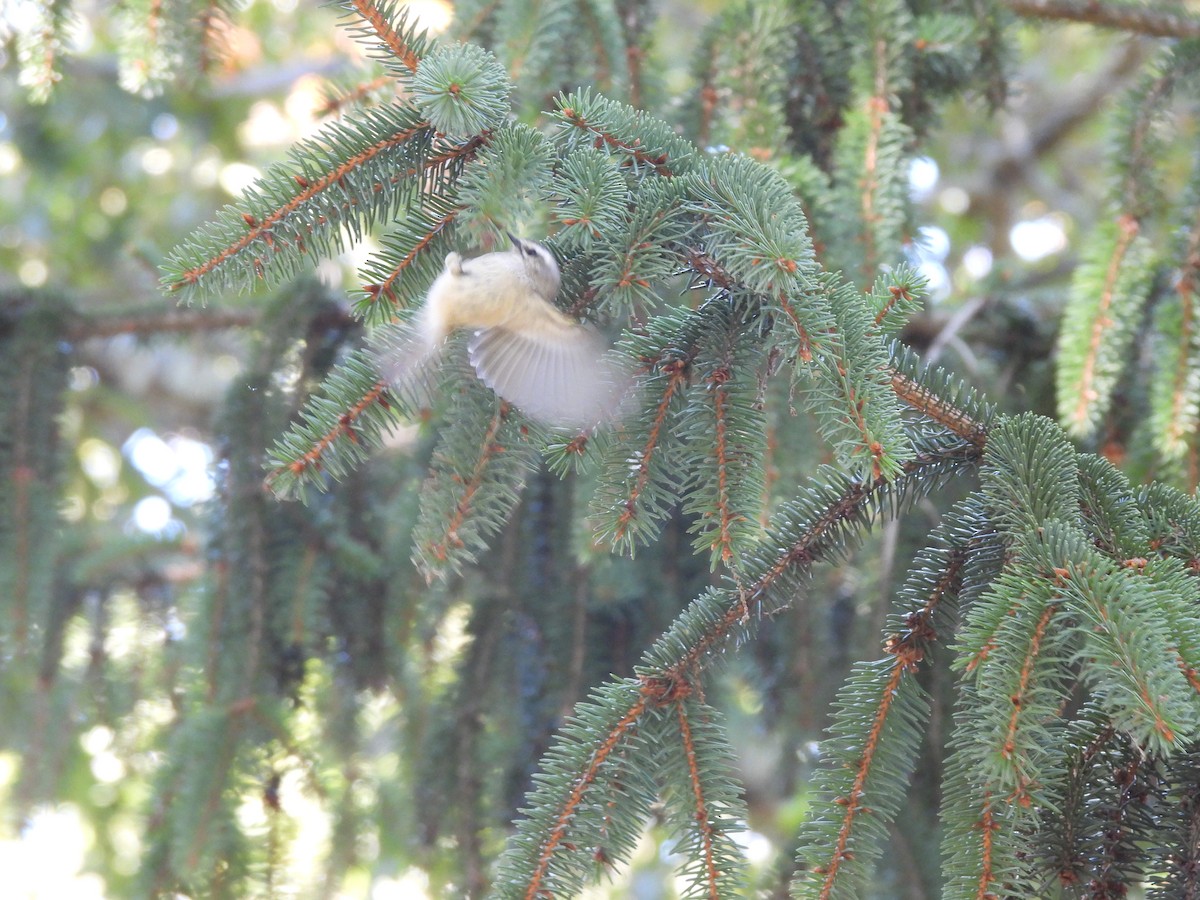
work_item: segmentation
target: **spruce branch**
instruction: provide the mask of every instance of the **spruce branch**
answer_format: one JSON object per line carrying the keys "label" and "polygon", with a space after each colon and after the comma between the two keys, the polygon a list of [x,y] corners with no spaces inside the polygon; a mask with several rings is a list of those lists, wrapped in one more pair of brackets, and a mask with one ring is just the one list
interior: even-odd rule
{"label": "spruce branch", "polygon": [[[496,436],[512,408],[502,400],[485,430],[472,471],[462,482],[460,495],[441,536],[418,549],[422,558],[435,560],[439,564],[443,563],[450,557],[452,549],[464,547],[464,542],[458,533],[471,513],[475,495],[483,485],[489,464],[495,455],[503,451],[503,447],[496,442]],[[427,564],[430,572],[434,568]]]}
{"label": "spruce branch", "polygon": [[371,0],[339,0],[338,5],[344,8],[347,19],[346,26],[356,38],[365,44],[371,57],[377,59],[398,75],[405,76],[416,73],[422,58],[428,49],[429,41],[424,32],[418,32],[415,25],[409,23],[407,5],[393,0],[378,2]]}
{"label": "spruce branch", "polygon": [[913,676],[928,662],[930,650],[955,628],[956,602],[967,579],[976,579],[971,562],[985,554],[989,527],[976,501],[968,501],[952,510],[935,533],[933,542],[919,554],[890,619],[884,660],[856,664],[836,702],[833,724],[822,746],[821,764],[814,778],[811,812],[803,824],[797,860],[801,868],[792,890],[796,897],[856,897],[865,893],[873,865],[884,845],[888,826],[898,814],[925,735],[930,702]]}
{"label": "spruce branch", "polygon": [[[647,653],[647,661],[655,665],[661,676],[676,682],[699,670],[710,653],[755,616],[774,610],[776,602],[786,606],[789,586],[796,586],[814,563],[837,556],[858,529],[864,528],[886,509],[891,513],[915,492],[925,489],[925,480],[976,463],[980,455],[977,447],[958,441],[927,448],[902,465],[902,473],[892,481],[884,477],[863,481],[848,479],[828,469],[818,474],[828,479],[824,491],[799,504],[786,506],[775,517],[771,535],[749,556],[742,570],[742,584],[729,595],[723,614],[692,627],[680,622]],[[765,556],[763,548],[776,546],[786,542],[787,550],[775,556]]]}
{"label": "spruce branch", "polygon": [[562,95],[556,100],[557,114],[568,134],[568,148],[592,146],[612,154],[635,176],[654,175],[668,178],[691,171],[697,163],[697,154],[691,144],[674,133],[669,126],[643,112],[584,90],[580,92]]}
{"label": "spruce branch", "polygon": [[1072,289],[1073,298],[1066,311],[1060,347],[1060,365],[1057,373],[1059,414],[1070,433],[1081,436],[1091,434],[1108,408],[1112,391],[1149,286],[1151,249],[1136,218],[1123,214],[1104,229],[1102,236],[1091,245],[1092,255],[1079,270]]}
{"label": "spruce branch", "polygon": [[329,468],[328,459],[333,449],[339,442],[346,441],[353,445],[359,445],[361,441],[356,425],[366,412],[376,405],[388,408],[389,404],[386,395],[388,384],[381,380],[373,383],[363,395],[347,410],[339,414],[336,426],[315,437],[300,457],[272,470],[266,478],[265,485],[281,496],[290,493],[294,484],[299,484],[309,472],[321,473]]}
{"label": "spruce branch", "polygon": [[363,276],[368,280],[360,286],[364,296],[356,305],[356,311],[369,324],[381,324],[394,321],[400,311],[413,309],[416,300],[424,294],[442,267],[443,259],[432,249],[436,246],[449,244],[453,225],[465,208],[459,203],[439,203],[434,197],[427,197],[422,209],[410,211],[398,228],[381,239],[382,250],[372,256],[364,268]]}
{"label": "spruce branch", "polygon": [[656,393],[656,400],[645,441],[637,455],[638,463],[630,490],[620,504],[621,510],[613,526],[612,539],[613,543],[625,541],[630,535],[633,523],[642,523],[646,517],[638,509],[655,467],[659,467],[657,456],[667,420],[676,404],[676,399],[688,382],[687,361],[683,359],[673,359],[664,363],[661,369],[663,376],[661,389]]}
{"label": "spruce branch", "polygon": [[836,555],[851,533],[867,526],[883,509],[896,506],[938,473],[973,464],[980,454],[972,444],[958,442],[932,447],[905,463],[904,473],[893,480],[879,479],[872,482],[846,481],[827,469],[825,491],[779,514],[774,535],[763,544],[774,547],[785,534],[789,545],[783,553],[769,558],[759,551],[742,569],[750,574],[737,589],[704,592],[646,654],[638,678],[608,684],[598,693],[607,701],[601,706],[592,700],[576,708],[576,717],[591,722],[593,729],[566,728],[542,764],[546,779],[529,799],[530,819],[523,820],[503,862],[498,896],[534,898],[562,879],[582,877],[584,862],[595,848],[589,843],[586,811],[597,807],[589,796],[621,775],[608,769],[615,750],[637,732],[644,717],[654,710],[668,706],[698,690],[700,674],[722,643],[744,632],[752,617],[764,615],[772,598],[782,607],[795,593],[786,589],[804,576],[814,563]]}
{"label": "spruce branch", "polygon": [[527,477],[537,468],[539,440],[545,437],[508,404],[480,384],[461,353],[461,344],[455,343],[450,350],[451,360],[438,391],[455,396],[447,423],[441,430],[429,474],[422,487],[422,501],[413,537],[413,561],[429,583],[453,573],[487,549],[491,538],[502,529],[518,502]]}
{"label": "spruce branch", "polygon": [[1158,310],[1158,331],[1163,337],[1163,352],[1159,367],[1160,375],[1151,386],[1151,418],[1156,449],[1166,461],[1180,460],[1188,451],[1196,435],[1200,416],[1200,286],[1200,203],[1191,206],[1192,220],[1183,227],[1178,256],[1178,276],[1175,287],[1176,302],[1161,304]]}
{"label": "spruce branch", "polygon": [[[845,888],[852,878],[861,882],[878,852],[873,847],[885,822],[893,817],[900,793],[892,789],[877,793],[872,782],[891,778],[898,761],[912,760],[927,711],[912,676],[921,658],[924,639],[914,643],[898,638],[888,649],[894,655],[876,666],[860,665],[843,688],[843,717],[852,707],[855,723],[844,722],[840,731],[853,745],[842,743],[835,748],[831,740],[826,745],[842,758],[845,771],[828,777],[829,782],[837,778],[838,786],[823,785],[818,789],[825,794],[833,793],[831,804],[823,802],[809,829],[816,830],[827,823],[816,816],[829,816],[830,806],[841,811],[832,840],[807,841],[814,849],[804,854],[803,865],[808,870],[799,877],[793,896],[825,898],[854,895]],[[861,721],[870,722],[865,736],[861,735]],[[876,701],[873,710],[863,701],[869,696]],[[888,732],[908,732],[899,740]],[[920,613],[914,615],[914,625],[920,624]]]}
{"label": "spruce branch", "polygon": [[716,534],[709,546],[715,561],[718,557],[722,562],[727,564],[732,561],[734,553],[733,525],[746,517],[735,514],[731,511],[729,476],[730,462],[727,407],[728,395],[724,385],[730,376],[727,369],[722,368],[714,371],[707,379],[713,401],[713,419],[716,425],[713,453],[717,470]]}
{"label": "spruce branch", "polygon": [[708,895],[713,900],[718,900],[719,876],[714,857],[713,830],[705,797],[705,790],[697,763],[697,755],[690,722],[682,698],[678,698],[675,703],[681,743],[686,759],[689,781],[692,788],[694,805],[694,818],[700,834],[702,869]]}
{"label": "spruce branch", "polygon": [[761,343],[742,339],[748,324],[737,311],[715,301],[713,305],[725,320],[715,315],[692,370],[702,382],[704,403],[691,403],[680,426],[688,445],[705,451],[685,485],[685,511],[697,518],[689,530],[696,534],[694,545],[699,552],[708,552],[711,566],[735,564],[745,549],[761,536],[754,523],[758,520],[764,488],[761,472],[765,419],[760,398]]}
{"label": "spruce branch", "polygon": [[190,301],[220,278],[247,291],[282,266],[293,273],[311,248],[327,252],[340,241],[341,226],[359,234],[371,219],[394,213],[414,193],[423,189],[426,175],[444,172],[449,165],[473,154],[482,141],[478,138],[439,147],[431,143],[432,131],[428,123],[419,119],[410,107],[396,106],[362,111],[351,127],[339,124],[329,125],[325,138],[303,142],[294,150],[292,166],[275,165],[245,198],[242,211],[227,207],[217,221],[178,248],[165,266],[164,287]]}
{"label": "spruce branch", "polygon": [[424,405],[423,384],[416,381],[401,393],[380,378],[375,356],[360,348],[326,379],[318,393],[309,398],[292,427],[276,440],[267,460],[268,470],[265,486],[279,497],[296,496],[304,500],[310,487],[324,487],[327,478],[341,479],[364,460],[371,449],[379,447],[403,414],[411,420]]}
{"label": "spruce branch", "polygon": [[394,88],[395,82],[391,76],[384,74],[336,90],[327,87],[324,103],[315,110],[315,116],[319,118],[342,115],[348,110],[365,105],[370,105],[385,88]]}

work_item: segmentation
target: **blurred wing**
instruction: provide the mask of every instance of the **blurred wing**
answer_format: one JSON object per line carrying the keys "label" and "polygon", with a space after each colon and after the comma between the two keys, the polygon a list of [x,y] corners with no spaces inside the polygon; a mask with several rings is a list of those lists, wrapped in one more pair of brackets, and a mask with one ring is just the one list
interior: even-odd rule
{"label": "blurred wing", "polygon": [[431,405],[433,389],[432,371],[439,355],[440,344],[432,345],[428,342],[419,325],[411,321],[399,321],[374,329],[369,340],[369,354],[382,379],[387,382],[394,396],[409,408],[409,412]]}
{"label": "blurred wing", "polygon": [[606,345],[599,335],[580,325],[547,321],[535,329],[490,328],[477,332],[469,345],[470,360],[481,380],[503,398],[514,404],[531,417],[549,425],[582,429],[594,425],[613,414],[617,391],[611,367],[604,356]]}

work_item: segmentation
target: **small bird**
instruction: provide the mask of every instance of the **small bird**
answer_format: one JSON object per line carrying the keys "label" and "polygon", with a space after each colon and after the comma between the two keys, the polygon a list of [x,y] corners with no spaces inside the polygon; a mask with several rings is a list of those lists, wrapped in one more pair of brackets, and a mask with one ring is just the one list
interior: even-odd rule
{"label": "small bird", "polygon": [[513,248],[466,259],[456,252],[450,252],[416,319],[416,334],[388,349],[382,368],[394,385],[436,355],[448,336],[463,327],[475,332],[468,346],[468,358],[482,382],[531,418],[556,427],[587,428],[614,414],[618,381],[604,354],[607,346],[599,334],[562,313],[552,302],[560,286],[560,271],[552,254],[543,244],[509,235]]}

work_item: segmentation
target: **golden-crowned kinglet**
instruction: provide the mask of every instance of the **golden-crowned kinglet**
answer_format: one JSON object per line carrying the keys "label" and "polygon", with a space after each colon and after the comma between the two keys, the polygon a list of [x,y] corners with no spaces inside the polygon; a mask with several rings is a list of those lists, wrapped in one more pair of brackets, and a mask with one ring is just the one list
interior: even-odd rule
{"label": "golden-crowned kinglet", "polygon": [[461,328],[476,330],[468,346],[469,358],[481,381],[532,418],[553,426],[586,428],[613,414],[616,405],[617,379],[604,356],[606,344],[598,334],[564,314],[552,303],[560,284],[560,271],[552,254],[544,245],[510,235],[513,248],[466,259],[454,251],[447,255],[443,270],[431,285],[425,304],[418,314],[413,342],[418,346],[391,348],[381,365],[387,378],[395,383],[434,356],[448,335]]}

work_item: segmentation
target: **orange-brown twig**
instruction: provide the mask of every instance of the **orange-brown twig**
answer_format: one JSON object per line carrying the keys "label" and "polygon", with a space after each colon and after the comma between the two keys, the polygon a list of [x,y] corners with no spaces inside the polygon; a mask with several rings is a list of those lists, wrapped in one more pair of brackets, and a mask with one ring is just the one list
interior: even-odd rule
{"label": "orange-brown twig", "polygon": [[183,272],[178,280],[169,285],[169,289],[174,291],[195,283],[229,259],[260,239],[269,240],[272,228],[307,202],[337,183],[349,173],[386,150],[405,143],[428,128],[428,123],[420,123],[376,142],[354,155],[315,181],[303,181],[300,192],[281,206],[262,218],[256,220],[248,215],[244,216],[249,227],[245,234],[231,245],[223,248],[208,260]]}
{"label": "orange-brown twig", "polygon": [[403,41],[383,15],[376,5],[368,0],[353,0],[353,6],[363,19],[370,24],[382,43],[389,48],[397,60],[412,72],[416,72],[420,60],[409,45]]}
{"label": "orange-brown twig", "polygon": [[1079,384],[1077,388],[1079,400],[1070,417],[1072,421],[1081,424],[1086,422],[1091,404],[1099,397],[1094,385],[1096,364],[1100,346],[1105,333],[1112,324],[1109,311],[1114,301],[1116,286],[1124,260],[1140,228],[1138,221],[1131,216],[1123,215],[1118,220],[1119,236],[1110,258],[1099,300],[1099,305],[1092,323],[1088,351],[1085,357]]}
{"label": "orange-brown twig", "polygon": [[373,304],[383,297],[394,306],[398,303],[392,287],[416,258],[454,219],[464,207],[457,206],[438,219],[426,233],[388,274],[386,278],[378,284],[364,285],[363,289],[369,296]]}
{"label": "orange-brown twig", "polygon": [[384,396],[389,384],[383,379],[375,382],[369,390],[345,412],[339,417],[338,424],[329,430],[312,444],[311,448],[299,458],[269,474],[266,481],[268,487],[285,471],[296,477],[300,477],[306,471],[310,469],[321,470],[321,460],[339,438],[345,438],[354,443],[358,443],[358,436],[354,429],[356,422],[373,404],[380,403],[387,406]]}
{"label": "orange-brown twig", "polygon": [[695,807],[694,819],[701,836],[705,875],[711,900],[719,900],[719,873],[716,867],[714,849],[714,831],[709,815],[702,782],[699,771],[694,744],[684,702],[682,698],[676,702],[676,706],[680,737],[684,748]]}
{"label": "orange-brown twig", "polygon": [[561,111],[564,117],[575,126],[590,131],[597,136],[597,142],[600,147],[605,145],[628,154],[629,160],[651,167],[659,176],[672,177],[675,173],[668,167],[668,157],[665,152],[651,156],[648,152],[638,146],[637,140],[630,142],[623,140],[591,123],[578,111],[570,107],[563,107]]}
{"label": "orange-brown twig", "polygon": [[472,472],[463,485],[463,490],[441,540],[428,546],[428,550],[437,560],[445,560],[451,547],[462,545],[462,540],[456,533],[470,512],[474,496],[482,485],[489,465],[497,454],[504,452],[505,448],[496,441],[496,437],[510,411],[509,403],[502,401],[487,428]]}
{"label": "orange-brown twig", "polygon": [[633,731],[647,707],[648,695],[643,691],[625,714],[608,733],[592,755],[588,765],[576,781],[544,843],[524,894],[525,900],[539,900],[547,895],[542,890],[542,884],[554,854],[563,843],[574,815],[588,790],[595,781],[599,772],[621,740]]}
{"label": "orange-brown twig", "polygon": [[[1057,608],[1056,604],[1048,603],[1040,615],[1022,665],[1017,687],[1012,694],[1012,709],[1006,734],[1000,750],[1002,757],[1011,761],[1016,755],[1016,739],[1021,715],[1026,705],[1025,701],[1030,691],[1035,663],[1040,653],[1047,627]],[[1031,785],[1023,772],[1019,771],[1019,764],[1014,764],[1018,768],[1015,785],[1011,799],[1023,806],[1028,806],[1034,801],[1028,792]]]}
{"label": "orange-brown twig", "polygon": [[686,363],[680,359],[667,364],[664,369],[668,374],[667,384],[658,405],[653,423],[646,442],[642,449],[638,470],[633,487],[624,503],[624,508],[618,518],[615,533],[616,540],[623,538],[629,526],[637,514],[637,502],[650,477],[650,467],[661,436],[662,428],[667,416],[671,402],[679,388],[685,384],[687,379]]}

